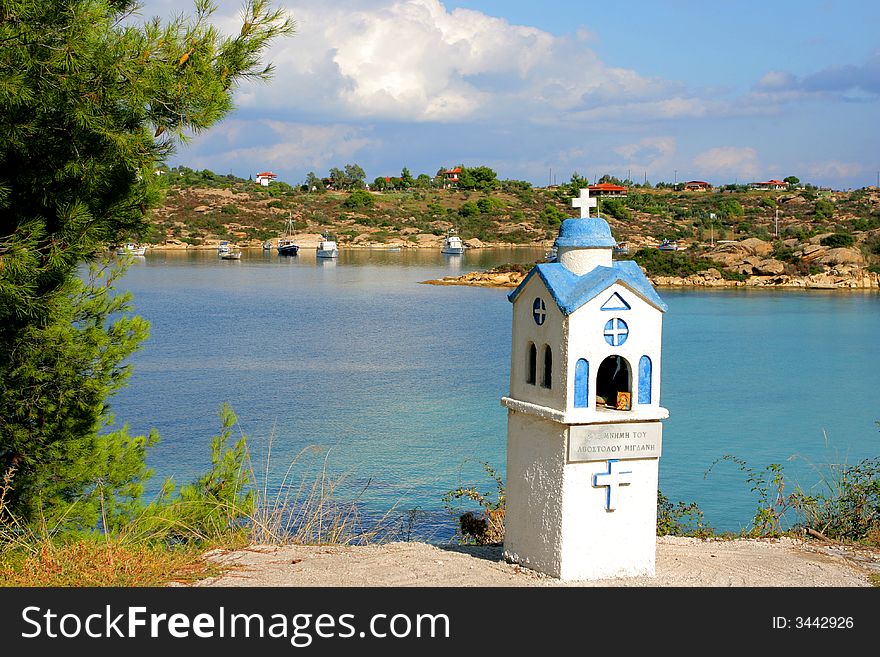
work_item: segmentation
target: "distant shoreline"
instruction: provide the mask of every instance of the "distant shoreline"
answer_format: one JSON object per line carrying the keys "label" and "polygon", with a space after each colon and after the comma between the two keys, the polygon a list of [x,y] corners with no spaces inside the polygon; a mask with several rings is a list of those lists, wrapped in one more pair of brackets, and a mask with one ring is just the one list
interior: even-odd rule
{"label": "distant shoreline", "polygon": [[[803,289],[830,290],[880,290],[880,275],[866,271],[862,277],[838,277],[828,274],[817,274],[799,277],[789,276],[753,276],[743,281],[723,279],[718,272],[705,272],[684,277],[652,276],[647,277],[655,287],[666,289],[685,288],[740,288],[761,289],[772,288],[798,290]],[[527,274],[517,272],[493,273],[475,271],[460,276],[422,281],[420,283],[442,286],[459,285],[481,287],[516,288]]]}

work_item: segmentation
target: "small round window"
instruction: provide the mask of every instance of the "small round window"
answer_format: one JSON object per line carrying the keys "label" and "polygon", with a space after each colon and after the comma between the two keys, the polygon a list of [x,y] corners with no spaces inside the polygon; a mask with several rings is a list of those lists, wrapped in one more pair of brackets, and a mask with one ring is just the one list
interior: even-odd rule
{"label": "small round window", "polygon": [[604,329],[604,338],[609,345],[616,347],[623,345],[628,337],[629,330],[625,321],[619,318],[613,318],[606,323]]}
{"label": "small round window", "polygon": [[546,307],[544,301],[540,298],[535,298],[533,305],[533,316],[535,323],[539,326],[543,324],[546,318]]}

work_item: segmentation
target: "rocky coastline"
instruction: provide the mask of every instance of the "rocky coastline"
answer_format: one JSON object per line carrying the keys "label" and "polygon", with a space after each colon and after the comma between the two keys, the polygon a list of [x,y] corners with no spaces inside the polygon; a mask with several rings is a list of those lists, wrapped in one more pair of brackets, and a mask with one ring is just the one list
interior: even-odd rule
{"label": "rocky coastline", "polygon": [[[686,276],[653,275],[643,268],[654,287],[667,288],[698,287],[725,288],[765,288],[770,287],[804,289],[880,289],[880,274],[869,270],[864,256],[859,249],[848,247],[828,247],[820,245],[822,236],[817,236],[806,243],[787,239],[783,244],[789,251],[789,256],[811,268],[810,273],[797,273],[790,264],[774,257],[774,246],[769,242],[755,238],[719,245],[708,254],[712,260],[738,276],[733,278],[714,267]],[[470,272],[464,275],[423,282],[436,285],[465,285],[487,287],[516,287],[525,277],[525,272],[491,270]]]}
{"label": "rocky coastline", "polygon": [[[764,276],[758,275],[750,276],[743,281],[725,279],[717,269],[712,268],[704,272],[683,277],[667,276],[648,276],[653,286],[661,288],[705,287],[718,288],[766,288],[771,287],[801,289],[869,289],[880,290],[880,275],[865,270],[842,273],[819,273],[805,276],[777,275]],[[514,288],[523,280],[526,274],[518,272],[508,272],[498,273],[474,271],[461,276],[422,281],[426,284],[439,285],[464,285],[468,286]]]}

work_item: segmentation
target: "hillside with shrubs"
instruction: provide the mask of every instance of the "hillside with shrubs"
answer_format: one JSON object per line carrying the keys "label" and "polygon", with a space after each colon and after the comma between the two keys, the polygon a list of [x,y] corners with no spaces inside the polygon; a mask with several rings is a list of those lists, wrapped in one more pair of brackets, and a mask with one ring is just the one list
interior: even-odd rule
{"label": "hillside with shrubs", "polygon": [[[442,175],[412,177],[405,168],[401,176],[366,182],[359,167],[349,164],[344,170],[332,169],[335,177],[321,179],[312,173],[300,185],[274,181],[265,187],[252,180],[181,167],[160,172],[167,185],[164,205],[154,212],[148,242],[155,248],[214,248],[219,240],[229,240],[240,246],[259,248],[264,241],[279,238],[291,218],[296,231],[302,235],[329,234],[344,248],[389,245],[403,248],[436,247],[451,228],[472,247],[499,245],[551,246],[563,219],[577,215],[570,202],[588,182],[575,173],[569,183],[540,189],[524,181],[498,179],[494,171],[485,167],[468,168],[457,187],[445,187]],[[678,279],[702,275],[702,283],[742,281],[757,277],[770,283],[805,277],[828,283],[861,277],[868,283],[853,286],[870,288],[880,272],[880,190],[874,187],[843,191],[825,190],[795,183],[786,191],[755,190],[742,185],[729,185],[707,191],[684,191],[681,184],[637,184],[605,176],[599,181],[622,183],[627,187],[626,197],[600,199],[600,213],[607,219],[617,240],[626,243],[632,256],[653,276],[666,277],[668,285]],[[656,246],[663,240],[675,241],[680,249],[674,253],[658,252]]]}

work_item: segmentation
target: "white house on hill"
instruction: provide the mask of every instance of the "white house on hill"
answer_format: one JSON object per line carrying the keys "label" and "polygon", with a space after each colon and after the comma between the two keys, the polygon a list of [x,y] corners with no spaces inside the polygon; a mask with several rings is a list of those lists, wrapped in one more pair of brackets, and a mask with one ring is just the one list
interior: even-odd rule
{"label": "white house on hill", "polygon": [[264,186],[268,186],[273,179],[278,175],[271,172],[262,172],[257,174],[256,175],[256,183]]}

